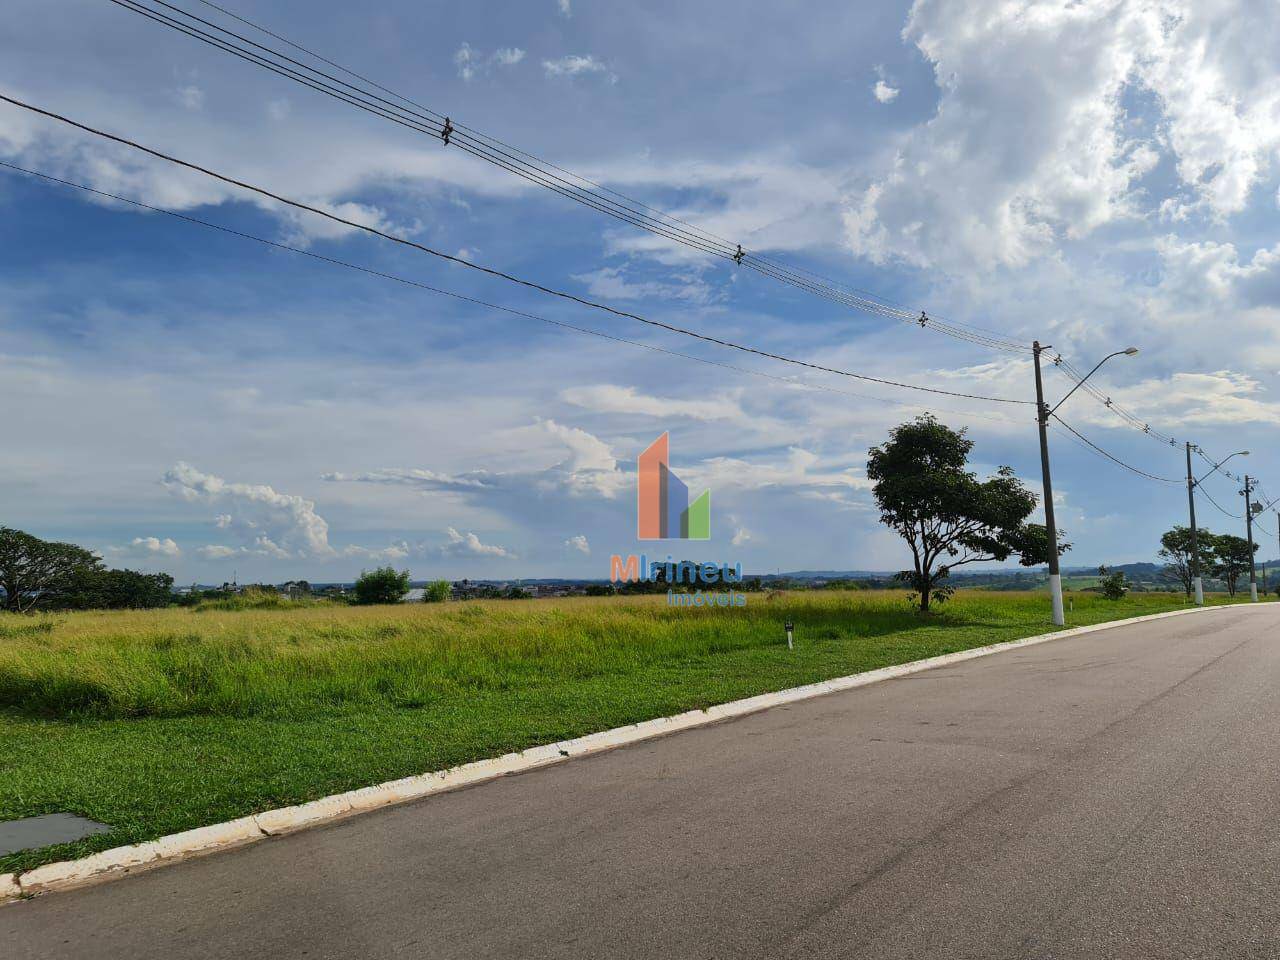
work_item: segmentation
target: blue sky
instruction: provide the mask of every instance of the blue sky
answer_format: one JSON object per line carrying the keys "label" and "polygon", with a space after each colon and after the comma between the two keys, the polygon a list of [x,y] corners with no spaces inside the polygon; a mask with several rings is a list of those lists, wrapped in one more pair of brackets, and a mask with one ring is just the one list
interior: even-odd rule
{"label": "blue sky", "polygon": [[[0,159],[295,246],[528,312],[801,383],[794,384],[582,335],[431,294],[0,170],[0,405],[7,425],[0,522],[93,547],[114,564],[171,572],[181,581],[342,579],[386,561],[425,577],[605,576],[609,553],[635,551],[635,455],[669,429],[674,467],[694,490],[712,489],[713,542],[678,554],[741,562],[749,569],[894,568],[908,561],[902,544],[879,524],[863,472],[868,447],[923,408],[972,433],[978,470],[1009,464],[1038,490],[1035,426],[1021,409],[916,395],[749,358],[556,301],[289,210],[0,105]],[[237,0],[233,9],[456,119],[770,255],[945,317],[1052,344],[1080,367],[1133,342],[1142,353],[1107,365],[1097,384],[1156,428],[1220,454],[1251,448],[1237,468],[1275,479],[1280,248],[1276,241],[1280,138],[1279,14],[1272,3],[954,0],[791,8],[737,3],[340,4]],[[1028,397],[1029,362],[834,305],[632,230],[428,139],[288,83],[100,0],[16,1],[0,49],[0,90],[472,260],[676,324],[840,368],[967,392]],[[1056,432],[1051,438],[1059,516],[1079,564],[1152,559],[1160,532],[1185,519],[1185,488],[1135,477]],[[1061,412],[1097,444],[1161,477],[1182,475],[1181,451],[1162,446],[1080,393]],[[1214,478],[1208,493],[1238,514],[1238,484]],[[1241,528],[1202,500],[1199,519],[1215,531]],[[1051,395],[1070,385],[1050,374]]]}

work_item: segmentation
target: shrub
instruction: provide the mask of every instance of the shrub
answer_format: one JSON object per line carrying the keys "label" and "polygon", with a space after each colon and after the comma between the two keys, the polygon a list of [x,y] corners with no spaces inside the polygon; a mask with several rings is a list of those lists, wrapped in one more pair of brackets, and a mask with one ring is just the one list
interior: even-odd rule
{"label": "shrub", "polygon": [[399,603],[410,590],[410,578],[408,570],[397,572],[391,565],[370,571],[363,571],[355,584],[354,590],[357,603],[362,605]]}
{"label": "shrub", "polygon": [[451,593],[451,586],[448,580],[436,580],[427,583],[424,589],[423,602],[430,603],[444,602],[450,599]]}
{"label": "shrub", "polygon": [[1110,600],[1122,600],[1129,590],[1129,586],[1125,573],[1121,571],[1109,572],[1105,566],[1100,566],[1099,571],[1099,587],[1104,597]]}

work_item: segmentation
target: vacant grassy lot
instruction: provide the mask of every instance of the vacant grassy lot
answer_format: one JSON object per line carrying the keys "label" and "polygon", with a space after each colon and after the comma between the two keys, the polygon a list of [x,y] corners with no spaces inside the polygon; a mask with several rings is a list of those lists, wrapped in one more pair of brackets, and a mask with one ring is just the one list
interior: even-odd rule
{"label": "vacant grassy lot", "polygon": [[[382,781],[754,694],[1046,631],[1049,603],[1043,594],[961,592],[936,615],[921,619],[907,608],[903,593],[814,592],[751,596],[745,608],[668,608],[663,596],[351,608],[320,605],[269,610],[172,610],[67,614],[38,618],[0,614],[0,819],[67,810],[111,824],[115,830],[83,842],[0,857],[2,873]],[[1068,622],[1078,625],[1182,607],[1181,596],[1139,593],[1116,603],[1080,593]],[[782,625],[789,618],[797,624],[795,652],[786,650]]]}

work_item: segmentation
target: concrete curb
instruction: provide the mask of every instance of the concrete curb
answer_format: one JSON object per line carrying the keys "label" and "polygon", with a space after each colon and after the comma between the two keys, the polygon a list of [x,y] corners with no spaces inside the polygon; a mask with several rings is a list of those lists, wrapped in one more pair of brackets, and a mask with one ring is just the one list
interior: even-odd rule
{"label": "concrete curb", "polygon": [[1261,609],[1267,605],[1226,604],[1221,606],[1192,608],[1085,626],[984,646],[797,687],[595,733],[565,741],[338,794],[312,801],[162,837],[156,840],[108,850],[77,860],[49,864],[18,875],[0,873],[0,903],[33,895],[78,887],[333,821],[376,808],[416,800],[439,793],[673,733],[899,677],[1015,649],[1127,625],[1216,610]]}

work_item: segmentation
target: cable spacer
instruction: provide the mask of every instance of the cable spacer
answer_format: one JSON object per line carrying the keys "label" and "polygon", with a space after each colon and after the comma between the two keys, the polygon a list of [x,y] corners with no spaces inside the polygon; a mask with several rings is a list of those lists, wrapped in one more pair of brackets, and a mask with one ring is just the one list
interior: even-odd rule
{"label": "cable spacer", "polygon": [[736,252],[733,256],[734,261],[740,266],[745,255],[741,244],[738,244]]}
{"label": "cable spacer", "polygon": [[926,327],[929,319],[926,313],[922,310],[920,316],[917,321],[920,327],[922,328]]}
{"label": "cable spacer", "polygon": [[444,145],[449,145],[451,136],[454,132],[454,128],[449,117],[446,116],[441,135]]}

